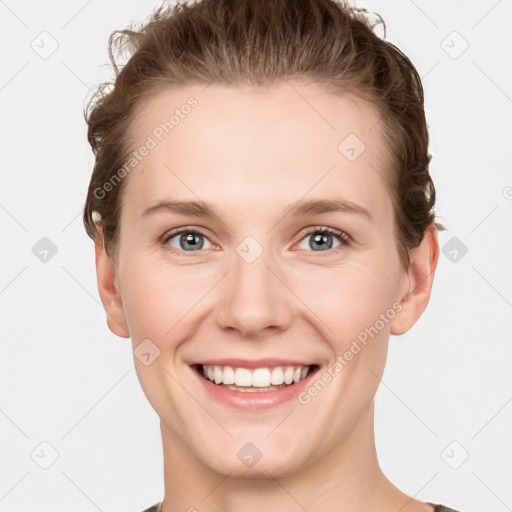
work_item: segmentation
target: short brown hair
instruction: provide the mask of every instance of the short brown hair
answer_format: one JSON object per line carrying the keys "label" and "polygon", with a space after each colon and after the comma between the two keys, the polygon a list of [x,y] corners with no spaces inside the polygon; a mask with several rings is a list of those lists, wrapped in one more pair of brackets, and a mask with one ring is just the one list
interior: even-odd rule
{"label": "short brown hair", "polygon": [[[96,158],[85,205],[83,219],[87,234],[94,239],[98,239],[97,221],[101,223],[105,247],[110,256],[114,254],[118,239],[122,188],[126,178],[101,198],[94,192],[108,182],[129,158],[130,148],[128,130],[136,109],[150,96],[160,91],[190,84],[249,85],[253,86],[266,85],[285,79],[298,78],[323,85],[335,94],[352,93],[375,104],[381,117],[382,130],[389,156],[388,188],[393,203],[395,224],[394,231],[401,263],[407,269],[410,263],[409,251],[419,245],[427,228],[433,223],[438,230],[446,229],[435,220],[435,188],[429,172],[428,133],[421,80],[411,61],[394,45],[377,36],[368,11],[351,7],[342,0],[203,0],[187,4],[184,0],[179,3],[159,6],[144,25],[112,33],[109,40],[109,55],[116,74],[115,82],[102,84],[87,106],[85,115],[88,126],[88,140]],[[127,48],[132,55],[120,71],[113,54],[122,54]],[[99,221],[93,217],[99,213]]]}

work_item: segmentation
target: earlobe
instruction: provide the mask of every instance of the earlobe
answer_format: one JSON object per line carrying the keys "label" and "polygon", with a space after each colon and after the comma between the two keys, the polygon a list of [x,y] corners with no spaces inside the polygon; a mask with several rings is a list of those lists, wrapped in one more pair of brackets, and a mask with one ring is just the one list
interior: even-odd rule
{"label": "earlobe", "polygon": [[409,285],[409,290],[401,300],[402,309],[393,319],[390,324],[390,333],[394,335],[401,335],[411,329],[421,316],[426,308],[430,298],[435,272],[437,266],[439,255],[439,246],[437,234],[437,230],[433,224],[426,231],[422,241],[418,247],[411,251],[411,263],[408,271]]}
{"label": "earlobe", "polygon": [[97,282],[99,294],[106,313],[107,320],[107,324],[110,330],[119,337],[128,338],[129,334],[121,298],[117,284],[117,274],[115,266],[111,259],[108,255],[102,243],[95,241],[95,253]]}

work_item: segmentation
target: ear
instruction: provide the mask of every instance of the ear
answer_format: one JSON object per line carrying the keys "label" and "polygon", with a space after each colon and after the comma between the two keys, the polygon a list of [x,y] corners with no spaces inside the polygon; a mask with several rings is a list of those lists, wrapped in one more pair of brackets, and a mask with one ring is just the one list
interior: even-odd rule
{"label": "ear", "polygon": [[107,253],[101,240],[95,242],[95,252],[97,283],[100,297],[106,313],[108,327],[115,335],[125,338],[129,338],[129,333],[118,287],[116,267]]}
{"label": "ear", "polygon": [[410,330],[420,317],[426,308],[429,301],[435,273],[439,256],[439,246],[437,234],[437,230],[433,224],[426,231],[420,245],[411,251],[411,262],[408,271],[408,277],[409,285],[408,290],[403,297],[401,304],[402,308],[390,322],[390,333],[394,335],[400,335]]}

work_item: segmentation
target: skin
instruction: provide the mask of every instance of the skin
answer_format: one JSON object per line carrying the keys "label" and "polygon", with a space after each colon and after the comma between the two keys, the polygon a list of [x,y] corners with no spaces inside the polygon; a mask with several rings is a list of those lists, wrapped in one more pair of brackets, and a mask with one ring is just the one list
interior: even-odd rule
{"label": "skin", "polygon": [[[373,400],[385,365],[389,336],[406,333],[418,320],[428,304],[439,252],[435,227],[428,230],[420,246],[412,251],[410,268],[401,268],[394,236],[392,203],[385,183],[387,155],[374,106],[352,95],[335,96],[317,85],[292,80],[261,88],[192,85],[159,93],[142,106],[132,127],[135,149],[143,145],[148,134],[192,95],[199,103],[130,174],[123,192],[119,242],[114,259],[109,258],[100,239],[96,244],[96,263],[99,292],[111,331],[124,338],[131,337],[134,349],[146,338],[159,348],[160,354],[148,367],[135,358],[136,372],[147,398],[161,419],[165,474],[164,512],[198,510],[202,512],[297,511],[329,511],[432,512],[433,506],[410,498],[389,482],[379,467],[374,441]],[[395,304],[401,304],[401,309],[314,399],[305,405],[293,400],[265,411],[237,411],[210,398],[189,366],[190,362],[225,357],[255,359],[270,357],[311,361],[320,365],[320,376],[348,349],[355,338]],[[289,204],[303,198],[342,198],[368,209],[371,219],[355,213],[331,212],[295,218],[285,214]],[[203,218],[162,211],[141,217],[143,211],[161,200],[200,200],[217,206],[219,218]],[[331,250],[319,249],[307,229],[320,226],[335,228],[349,234],[353,243],[344,246],[335,236],[326,234]],[[161,240],[168,231],[183,226],[201,231],[203,248],[191,249],[176,236],[168,242]],[[367,148],[355,161],[349,161],[337,147],[350,132],[357,135]],[[235,251],[247,236],[253,237],[264,252],[250,264]],[[235,453],[249,441],[264,455],[251,469],[242,464]]]}

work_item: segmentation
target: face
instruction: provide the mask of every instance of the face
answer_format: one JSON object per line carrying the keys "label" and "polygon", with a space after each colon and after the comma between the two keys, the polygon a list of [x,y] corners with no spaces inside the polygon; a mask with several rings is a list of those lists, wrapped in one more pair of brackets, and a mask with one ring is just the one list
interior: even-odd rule
{"label": "face", "polygon": [[[418,274],[401,267],[393,231],[393,209],[385,180],[387,155],[375,109],[355,96],[336,96],[315,85],[290,81],[262,89],[193,86],[162,92],[144,103],[132,125],[134,150],[146,145],[153,146],[130,173],[123,191],[117,263],[112,264],[97,244],[98,284],[114,333],[131,337],[135,353],[146,352],[145,363],[135,357],[136,370],[145,394],[160,417],[164,442],[210,470],[234,476],[273,474],[282,476],[298,471],[339,450],[361,430],[357,426],[371,421],[372,402],[384,367],[389,334],[402,334],[414,324],[428,302],[429,286],[407,296]],[[421,250],[417,260],[424,271],[432,252]],[[177,110],[174,123],[167,133],[161,126]],[[200,371],[209,368],[216,383],[208,381]],[[291,384],[277,384],[290,376],[303,379]],[[197,101],[192,108],[183,107],[191,96]],[[229,389],[233,378],[244,391]],[[248,459],[261,457],[253,467]]]}

